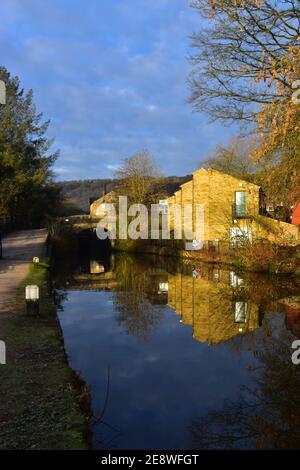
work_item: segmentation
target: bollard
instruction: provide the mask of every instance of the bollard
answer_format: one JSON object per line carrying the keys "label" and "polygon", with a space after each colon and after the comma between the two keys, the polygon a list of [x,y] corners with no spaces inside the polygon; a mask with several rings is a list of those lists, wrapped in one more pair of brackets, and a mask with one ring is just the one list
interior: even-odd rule
{"label": "bollard", "polygon": [[39,287],[36,285],[29,285],[25,287],[25,292],[26,308],[27,314],[38,315],[39,313]]}

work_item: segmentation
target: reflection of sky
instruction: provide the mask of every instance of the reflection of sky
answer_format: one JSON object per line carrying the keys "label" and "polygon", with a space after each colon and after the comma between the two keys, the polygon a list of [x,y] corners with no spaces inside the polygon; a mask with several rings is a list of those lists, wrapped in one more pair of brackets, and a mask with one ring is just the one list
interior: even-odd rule
{"label": "reflection of sky", "polygon": [[[122,435],[114,441],[115,448],[187,449],[191,447],[189,428],[193,420],[211,410],[222,408],[223,400],[237,398],[240,385],[247,382],[249,376],[245,370],[250,361],[249,353],[234,353],[226,343],[211,347],[192,339],[192,327],[181,324],[177,315],[168,307],[161,307],[161,320],[147,340],[126,333],[124,327],[116,322],[117,313],[112,302],[114,294],[110,292],[98,292],[70,291],[63,311],[59,315],[64,334],[66,347],[72,367],[81,373],[92,392],[94,413],[100,415],[105,398],[107,374],[107,367],[110,366],[110,394],[104,420],[122,431]],[[103,425],[97,427],[96,441],[115,434]]]}
{"label": "reflection of sky", "polygon": [[186,103],[189,94],[186,83],[189,70],[187,57],[190,53],[190,35],[200,28],[200,19],[190,7],[188,0],[161,0],[157,1],[141,0],[89,0],[1,0],[0,48],[1,64],[6,66],[13,75],[18,75],[26,89],[33,88],[38,109],[51,119],[50,135],[56,137],[56,146],[61,149],[61,156],[56,165],[57,176],[61,179],[107,177],[116,169],[121,159],[145,147],[155,156],[165,174],[189,174],[213,146],[226,140],[231,131],[217,124],[209,125],[207,116],[192,113],[191,106]]}

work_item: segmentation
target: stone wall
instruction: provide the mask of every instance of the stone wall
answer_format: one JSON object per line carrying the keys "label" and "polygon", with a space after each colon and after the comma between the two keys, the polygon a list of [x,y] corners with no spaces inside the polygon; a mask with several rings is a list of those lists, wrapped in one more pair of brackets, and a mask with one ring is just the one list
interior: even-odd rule
{"label": "stone wall", "polygon": [[241,219],[233,223],[232,211],[235,200],[235,191],[245,191],[247,200],[247,217],[259,214],[259,186],[244,181],[211,169],[200,169],[193,173],[194,185],[194,202],[200,204],[204,204],[205,240],[220,240],[229,238],[229,232],[231,227],[236,226],[243,226],[243,220]]}

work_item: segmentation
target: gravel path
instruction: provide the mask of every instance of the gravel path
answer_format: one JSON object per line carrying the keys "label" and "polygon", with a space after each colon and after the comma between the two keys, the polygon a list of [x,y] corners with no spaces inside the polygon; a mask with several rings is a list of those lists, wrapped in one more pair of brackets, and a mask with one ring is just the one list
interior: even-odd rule
{"label": "gravel path", "polygon": [[40,229],[38,230],[30,230],[15,232],[3,238],[2,242],[3,246],[3,259],[0,259],[0,314],[11,313],[16,293],[19,285],[26,276],[28,272],[31,261],[34,256],[42,256],[45,249],[45,244],[48,233],[46,229]]}

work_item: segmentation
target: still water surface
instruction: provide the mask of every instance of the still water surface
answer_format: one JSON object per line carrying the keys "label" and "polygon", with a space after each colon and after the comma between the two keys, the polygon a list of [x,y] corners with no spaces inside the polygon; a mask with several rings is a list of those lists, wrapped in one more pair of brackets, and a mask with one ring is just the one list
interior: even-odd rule
{"label": "still water surface", "polygon": [[299,286],[296,281],[288,277],[272,278],[250,274],[241,274],[203,264],[192,265],[161,257],[114,255],[109,259],[83,259],[74,262],[72,268],[54,275],[59,317],[65,340],[65,345],[71,366],[80,373],[91,391],[93,414],[93,448],[98,449],[197,449],[220,448],[300,448],[299,368],[291,363],[291,344],[300,334]]}

